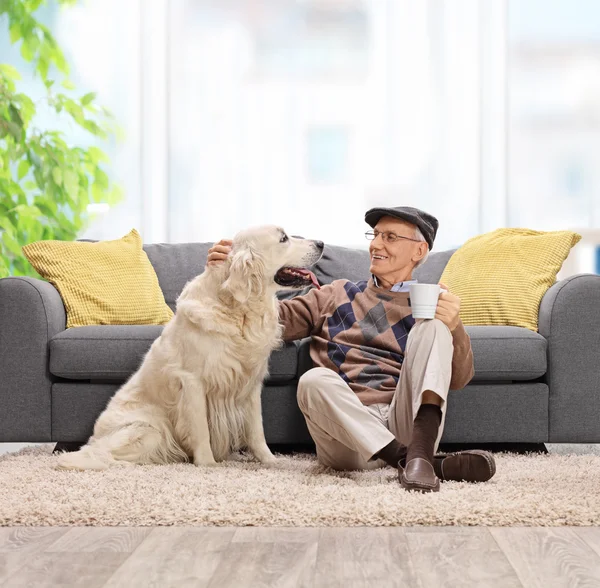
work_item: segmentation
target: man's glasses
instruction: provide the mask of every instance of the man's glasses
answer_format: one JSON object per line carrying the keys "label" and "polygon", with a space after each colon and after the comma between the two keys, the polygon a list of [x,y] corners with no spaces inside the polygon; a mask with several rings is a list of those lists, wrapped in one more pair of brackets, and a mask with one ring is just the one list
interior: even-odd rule
{"label": "man's glasses", "polygon": [[387,243],[393,243],[401,239],[413,241],[420,242],[419,240],[397,235],[393,233],[384,231],[385,232],[373,231],[367,231],[364,236],[369,240],[375,240],[380,234],[383,241]]}

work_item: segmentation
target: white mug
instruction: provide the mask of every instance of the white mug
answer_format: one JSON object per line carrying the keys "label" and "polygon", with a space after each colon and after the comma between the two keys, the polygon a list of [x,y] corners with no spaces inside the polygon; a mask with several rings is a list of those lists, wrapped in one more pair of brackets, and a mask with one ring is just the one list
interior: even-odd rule
{"label": "white mug", "polygon": [[439,296],[441,292],[448,292],[437,284],[409,284],[410,298],[410,303],[412,311],[412,315],[414,319],[434,319]]}

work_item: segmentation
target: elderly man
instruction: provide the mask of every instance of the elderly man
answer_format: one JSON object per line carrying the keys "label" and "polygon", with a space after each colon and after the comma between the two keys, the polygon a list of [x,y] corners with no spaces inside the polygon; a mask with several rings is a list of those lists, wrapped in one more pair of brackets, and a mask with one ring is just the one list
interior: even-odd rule
{"label": "elderly man", "polygon": [[[398,469],[402,488],[424,492],[439,490],[441,480],[487,481],[496,473],[494,460],[490,453],[475,450],[435,456],[443,431],[449,389],[462,389],[474,376],[473,357],[469,337],[459,317],[460,299],[448,291],[440,294],[434,320],[412,319],[408,287],[413,282],[412,271],[427,258],[437,233],[438,221],[431,215],[412,207],[371,208],[364,218],[373,229],[365,234],[370,241],[371,280],[356,283],[340,280],[292,299],[281,301],[279,313],[285,342],[312,336],[310,354],[316,366],[300,377],[297,399],[317,448],[317,459],[325,465],[342,470],[371,469],[389,465]],[[231,251],[231,241],[222,240],[209,250],[208,264],[221,263]]]}

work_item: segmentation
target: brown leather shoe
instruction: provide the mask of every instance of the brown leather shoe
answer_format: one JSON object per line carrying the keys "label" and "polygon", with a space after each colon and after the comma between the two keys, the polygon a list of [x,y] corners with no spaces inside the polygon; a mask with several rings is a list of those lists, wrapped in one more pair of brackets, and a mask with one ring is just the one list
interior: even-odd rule
{"label": "brown leather shoe", "polygon": [[487,481],[493,477],[496,471],[495,459],[491,453],[481,450],[468,450],[453,453],[446,455],[438,455],[434,456],[434,469],[436,474],[441,480],[454,481],[481,482]]}
{"label": "brown leather shoe", "polygon": [[440,485],[440,480],[435,474],[432,464],[425,459],[421,458],[414,458],[407,463],[404,469],[399,465],[399,476],[401,485],[405,490],[409,490],[423,492],[435,492],[439,491]]}

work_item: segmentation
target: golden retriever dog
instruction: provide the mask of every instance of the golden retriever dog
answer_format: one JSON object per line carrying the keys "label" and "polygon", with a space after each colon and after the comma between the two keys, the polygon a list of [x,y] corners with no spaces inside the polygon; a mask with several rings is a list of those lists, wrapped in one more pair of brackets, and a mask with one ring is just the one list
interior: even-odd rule
{"label": "golden retriever dog", "polygon": [[203,273],[187,283],[177,301],[176,313],[147,353],[138,371],[118,390],[96,422],[92,437],[79,451],[59,454],[58,467],[64,469],[105,469],[114,464],[162,464],[192,460],[195,465],[209,465],[225,459],[234,451],[247,447],[262,464],[276,460],[265,442],[261,410],[261,390],[271,352],[281,344],[281,326],[278,319],[277,290],[302,287],[313,283],[318,287],[314,274],[304,268],[313,264],[322,256],[322,242],[290,237],[278,226],[266,226],[241,232],[235,236],[231,254],[223,264],[207,267]]}

